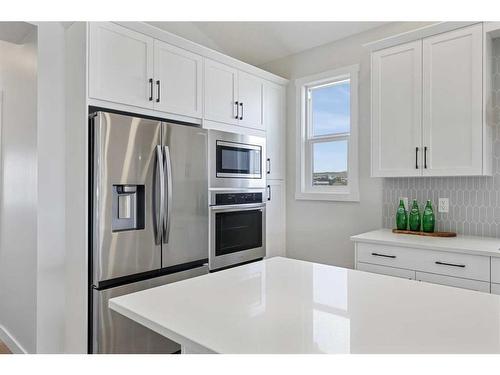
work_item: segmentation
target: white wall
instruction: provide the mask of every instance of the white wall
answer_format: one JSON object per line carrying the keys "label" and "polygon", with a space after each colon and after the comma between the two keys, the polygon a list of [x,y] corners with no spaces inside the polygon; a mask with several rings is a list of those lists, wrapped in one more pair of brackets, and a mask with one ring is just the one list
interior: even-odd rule
{"label": "white wall", "polygon": [[[349,239],[351,235],[382,227],[382,180],[369,178],[370,170],[370,53],[362,44],[422,26],[427,23],[411,23],[393,23],[329,44],[318,47],[281,59],[265,64],[261,68],[290,79],[290,83],[287,90],[287,219],[287,256],[295,258],[353,268],[354,261],[353,246]],[[294,79],[353,64],[360,64],[359,87],[359,145],[360,203],[295,200],[295,159],[296,99]]]}
{"label": "white wall", "polygon": [[23,45],[18,45],[0,41],[0,91],[3,91],[3,112],[1,120],[1,177],[0,222],[0,332],[1,337],[15,351],[35,352],[36,309],[37,225],[37,176],[36,153],[37,140],[36,125],[37,103],[36,92],[37,88],[36,75],[37,68],[36,43],[36,32],[34,29]]}

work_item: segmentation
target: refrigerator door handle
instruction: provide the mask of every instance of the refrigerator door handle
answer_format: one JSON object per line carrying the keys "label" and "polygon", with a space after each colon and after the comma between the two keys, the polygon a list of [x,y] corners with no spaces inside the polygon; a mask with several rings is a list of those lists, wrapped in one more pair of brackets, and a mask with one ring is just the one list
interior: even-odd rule
{"label": "refrigerator door handle", "polygon": [[156,202],[154,206],[155,212],[156,227],[155,234],[155,241],[157,245],[161,244],[164,221],[165,194],[164,187],[165,176],[164,167],[164,161],[162,149],[162,145],[156,145],[156,158],[157,156],[156,170],[155,197],[159,197],[159,202]]}
{"label": "refrigerator door handle", "polygon": [[164,184],[166,191],[165,209],[166,215],[164,222],[163,229],[163,243],[168,244],[169,240],[171,222],[172,202],[172,181],[171,160],[169,146],[164,146],[164,164],[166,172],[164,178]]}

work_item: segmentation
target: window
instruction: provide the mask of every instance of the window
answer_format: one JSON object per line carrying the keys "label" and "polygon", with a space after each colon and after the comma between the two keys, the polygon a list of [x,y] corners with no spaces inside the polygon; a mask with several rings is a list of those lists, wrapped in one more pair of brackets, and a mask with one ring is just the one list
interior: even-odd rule
{"label": "window", "polygon": [[297,140],[297,182],[296,199],[327,200],[359,201],[358,176],[357,117],[358,65],[296,80],[297,92],[298,123]]}

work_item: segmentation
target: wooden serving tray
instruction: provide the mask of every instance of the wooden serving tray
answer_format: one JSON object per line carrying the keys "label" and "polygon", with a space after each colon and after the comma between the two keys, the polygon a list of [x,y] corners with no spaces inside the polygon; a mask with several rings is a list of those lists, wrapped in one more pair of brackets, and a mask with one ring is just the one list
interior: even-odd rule
{"label": "wooden serving tray", "polygon": [[392,233],[405,234],[418,235],[422,236],[439,237],[456,237],[458,233],[452,232],[430,232],[416,231],[404,230],[392,229]]}

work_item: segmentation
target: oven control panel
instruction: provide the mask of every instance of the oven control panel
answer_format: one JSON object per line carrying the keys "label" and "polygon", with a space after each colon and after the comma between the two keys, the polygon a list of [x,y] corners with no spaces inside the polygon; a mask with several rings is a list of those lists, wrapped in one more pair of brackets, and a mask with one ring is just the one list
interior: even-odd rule
{"label": "oven control panel", "polygon": [[215,205],[232,205],[240,204],[263,203],[263,192],[246,192],[244,193],[217,193],[215,196]]}

